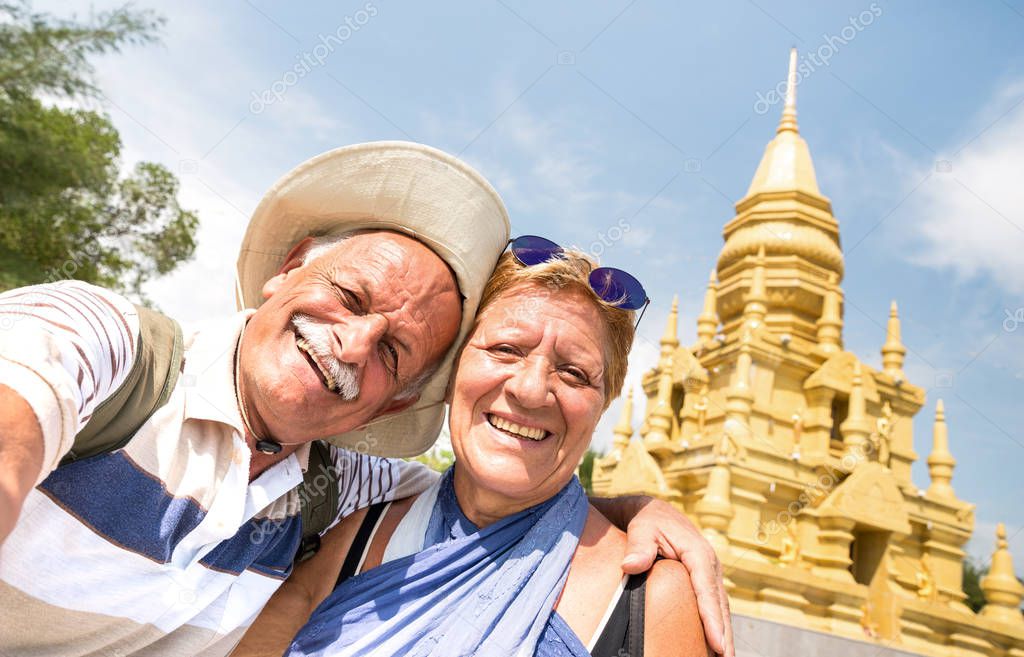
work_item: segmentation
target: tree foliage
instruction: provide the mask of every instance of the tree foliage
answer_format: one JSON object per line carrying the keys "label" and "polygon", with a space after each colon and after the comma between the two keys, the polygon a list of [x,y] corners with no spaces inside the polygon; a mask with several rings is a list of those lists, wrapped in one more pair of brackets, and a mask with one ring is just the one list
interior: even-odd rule
{"label": "tree foliage", "polygon": [[69,105],[85,99],[103,100],[88,57],[117,51],[125,45],[152,43],[163,20],[151,13],[124,8],[100,14],[89,21],[63,20],[32,12],[25,2],[0,2],[0,289],[72,277],[140,295],[142,284],[154,276],[165,274],[194,253],[197,216],[177,204],[178,180],[169,170],[158,164],[141,162],[127,175],[120,174],[120,137],[106,114]]}
{"label": "tree foliage", "polygon": [[963,562],[962,581],[962,590],[967,596],[964,602],[972,611],[977,612],[985,605],[985,598],[980,585],[981,578],[987,573],[988,569],[974,559],[968,556],[964,558]]}

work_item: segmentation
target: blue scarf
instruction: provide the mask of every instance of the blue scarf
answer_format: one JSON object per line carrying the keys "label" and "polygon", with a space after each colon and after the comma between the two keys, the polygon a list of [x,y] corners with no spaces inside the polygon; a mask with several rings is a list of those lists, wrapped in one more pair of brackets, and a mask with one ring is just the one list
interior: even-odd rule
{"label": "blue scarf", "polygon": [[507,657],[532,654],[562,589],[588,513],[588,501],[576,477],[551,499],[478,530],[458,507],[452,482],[453,469],[449,469],[439,481],[436,500],[427,525],[422,551],[389,562],[345,581],[317,608],[285,654],[289,657],[351,657],[374,655]]}

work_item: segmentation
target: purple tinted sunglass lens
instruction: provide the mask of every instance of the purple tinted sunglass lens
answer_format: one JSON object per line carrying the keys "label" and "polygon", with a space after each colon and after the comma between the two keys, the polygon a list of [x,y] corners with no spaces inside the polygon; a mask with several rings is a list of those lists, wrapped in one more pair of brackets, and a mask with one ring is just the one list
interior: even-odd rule
{"label": "purple tinted sunglass lens", "polygon": [[647,301],[647,296],[644,289],[638,280],[630,274],[622,270],[609,267],[601,267],[592,271],[589,277],[590,284],[601,299],[619,308],[627,310],[637,310],[644,306]]}
{"label": "purple tinted sunglass lens", "polygon": [[516,238],[511,244],[511,251],[518,261],[526,266],[534,266],[548,261],[562,252],[562,248],[557,244],[543,237],[527,235]]}

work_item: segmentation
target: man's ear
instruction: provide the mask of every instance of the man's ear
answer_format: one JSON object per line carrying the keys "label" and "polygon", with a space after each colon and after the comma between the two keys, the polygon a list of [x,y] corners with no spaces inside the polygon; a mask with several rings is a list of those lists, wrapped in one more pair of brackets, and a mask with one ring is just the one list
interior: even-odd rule
{"label": "man's ear", "polygon": [[267,280],[262,289],[262,294],[264,299],[268,299],[275,293],[276,293],[293,272],[303,266],[305,257],[312,245],[313,237],[306,237],[294,246],[287,255],[278,273],[274,276]]}
{"label": "man's ear", "polygon": [[419,401],[419,394],[406,398],[394,400],[381,411],[380,415],[394,414],[404,411]]}

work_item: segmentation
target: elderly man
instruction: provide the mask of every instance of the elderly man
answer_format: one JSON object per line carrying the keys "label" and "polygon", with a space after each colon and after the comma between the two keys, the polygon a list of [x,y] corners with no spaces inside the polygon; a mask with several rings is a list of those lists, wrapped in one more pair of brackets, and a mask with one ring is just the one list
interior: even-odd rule
{"label": "elderly man", "polygon": [[[174,335],[117,294],[77,282],[23,288],[0,297],[0,405],[0,631],[0,655],[225,655],[287,574],[309,528],[302,526],[314,491],[306,472],[314,440],[327,438],[328,487],[337,486],[322,530],[360,507],[421,491],[435,476],[421,466],[387,458],[417,454],[433,443],[442,420],[444,391],[455,347],[470,328],[483,285],[508,238],[508,217],[498,195],[478,173],[444,153],[416,144],[385,142],[337,149],[304,163],[273,186],[254,213],[239,256],[237,297],[244,312],[190,332],[178,351]],[[657,548],[691,567],[714,647],[732,651],[715,557],[683,517],[653,503],[633,522],[634,570],[648,567]],[[647,502],[624,501],[602,507],[621,523]],[[163,364],[167,378],[153,377],[154,366],[140,373],[138,362]],[[106,440],[116,426],[126,440]]]}

